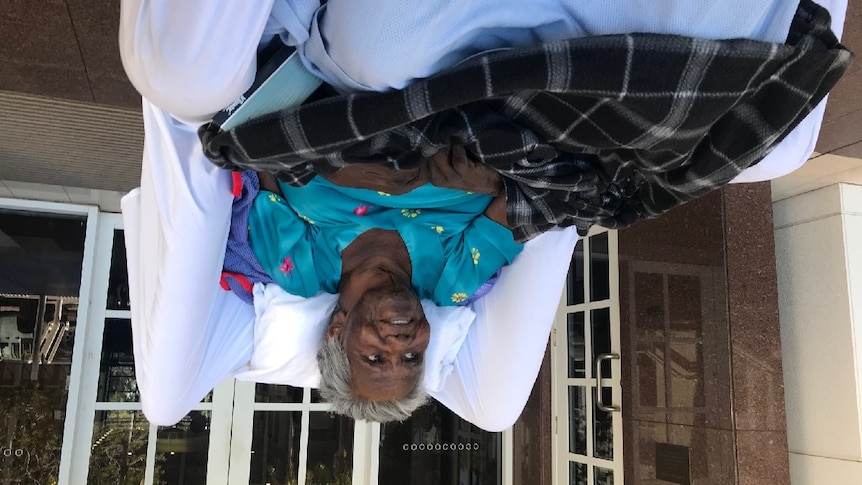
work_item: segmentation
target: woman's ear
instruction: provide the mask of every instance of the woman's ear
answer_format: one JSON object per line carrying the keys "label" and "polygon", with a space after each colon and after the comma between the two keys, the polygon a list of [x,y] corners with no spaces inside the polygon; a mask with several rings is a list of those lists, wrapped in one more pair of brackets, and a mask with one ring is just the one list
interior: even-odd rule
{"label": "woman's ear", "polygon": [[329,325],[325,333],[325,338],[331,338],[335,336],[339,336],[343,327],[347,320],[347,312],[339,307],[332,315]]}

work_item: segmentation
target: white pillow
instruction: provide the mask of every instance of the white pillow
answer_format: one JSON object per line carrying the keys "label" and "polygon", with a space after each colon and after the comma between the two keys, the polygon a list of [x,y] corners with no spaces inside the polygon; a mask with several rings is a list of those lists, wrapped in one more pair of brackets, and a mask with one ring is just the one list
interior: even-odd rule
{"label": "white pillow", "polygon": [[[254,285],[254,302],[256,317],[254,332],[254,351],[249,364],[236,375],[237,379],[276,384],[284,384],[299,387],[318,387],[320,378],[316,357],[319,346],[328,325],[329,318],[337,302],[337,295],[322,293],[310,298],[299,297],[286,292],[276,284],[263,285],[259,283]],[[469,307],[438,307],[431,301],[423,300],[422,305],[431,328],[431,337],[425,357],[424,385],[427,390],[434,391],[441,389],[446,378],[453,371],[453,362],[476,316]]]}

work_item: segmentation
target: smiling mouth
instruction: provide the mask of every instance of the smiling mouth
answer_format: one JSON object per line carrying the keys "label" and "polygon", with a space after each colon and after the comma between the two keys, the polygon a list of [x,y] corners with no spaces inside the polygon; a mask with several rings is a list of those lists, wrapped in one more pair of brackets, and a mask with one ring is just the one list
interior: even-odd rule
{"label": "smiling mouth", "polygon": [[413,319],[391,319],[389,320],[384,320],[385,323],[392,325],[407,325],[411,323]]}

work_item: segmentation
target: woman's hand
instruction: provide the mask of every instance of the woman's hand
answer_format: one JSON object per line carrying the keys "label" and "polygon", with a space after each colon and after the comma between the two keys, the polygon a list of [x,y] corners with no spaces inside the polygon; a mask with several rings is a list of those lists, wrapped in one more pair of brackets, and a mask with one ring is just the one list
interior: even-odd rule
{"label": "woman's hand", "polygon": [[356,188],[368,189],[387,193],[393,195],[400,195],[411,191],[429,182],[425,173],[424,165],[418,168],[397,170],[381,165],[371,164],[354,164],[342,168],[332,174],[320,174],[328,181],[338,186]]}
{"label": "woman's hand", "polygon": [[332,174],[321,175],[327,180],[339,186],[369,189],[385,192],[394,195],[403,194],[428,183],[438,187],[490,195],[496,197],[504,192],[501,175],[493,169],[479,162],[475,162],[469,158],[463,146],[455,144],[448,150],[442,150],[427,158],[418,168],[395,170],[386,166],[373,164],[355,164],[344,167]]}
{"label": "woman's hand", "polygon": [[462,145],[456,144],[451,146],[448,152],[440,151],[430,157],[426,162],[427,173],[431,184],[440,187],[476,193],[487,194],[495,197],[503,193],[503,187],[501,175],[495,170],[482,163],[473,161],[468,155]]}

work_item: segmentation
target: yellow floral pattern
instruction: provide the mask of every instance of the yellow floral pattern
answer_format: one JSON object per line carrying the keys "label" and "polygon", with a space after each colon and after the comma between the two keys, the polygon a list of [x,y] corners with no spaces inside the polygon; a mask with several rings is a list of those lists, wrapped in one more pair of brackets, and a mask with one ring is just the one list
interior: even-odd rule
{"label": "yellow floral pattern", "polygon": [[478,265],[481,254],[477,248],[471,248],[471,254],[473,262],[474,265]]}
{"label": "yellow floral pattern", "polygon": [[445,229],[441,226],[431,226],[431,229],[438,233],[439,234],[443,232],[444,230]]}
{"label": "yellow floral pattern", "polygon": [[279,198],[278,196],[274,194],[270,194],[269,196],[269,200],[272,202],[279,202]]}
{"label": "yellow floral pattern", "polygon": [[401,212],[402,216],[406,217],[407,218],[414,218],[418,216],[421,212],[421,209],[402,209]]}
{"label": "yellow floral pattern", "polygon": [[377,194],[381,195],[379,196],[383,196],[387,197],[391,196],[391,194],[381,191],[377,191]]}
{"label": "yellow floral pattern", "polygon": [[459,293],[454,293],[451,297],[452,302],[456,303],[460,303],[466,300],[467,298],[467,294],[463,292],[457,292]]}
{"label": "yellow floral pattern", "polygon": [[298,216],[309,224],[312,225],[316,224],[315,223],[315,222],[306,216],[303,215],[299,213],[297,213]]}

